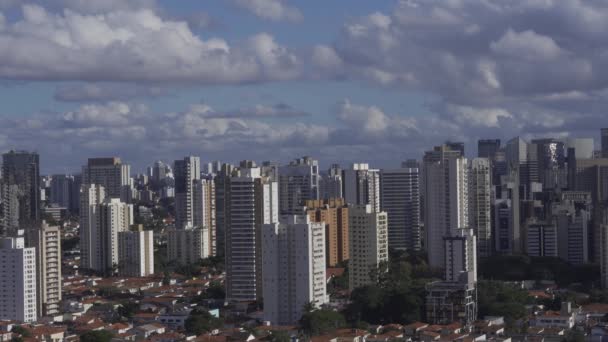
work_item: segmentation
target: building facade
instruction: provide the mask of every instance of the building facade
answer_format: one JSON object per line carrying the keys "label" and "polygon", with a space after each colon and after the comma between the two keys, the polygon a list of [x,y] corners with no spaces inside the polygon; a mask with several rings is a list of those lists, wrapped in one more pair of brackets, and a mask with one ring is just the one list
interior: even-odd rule
{"label": "building facade", "polygon": [[478,256],[482,257],[489,257],[492,253],[492,207],[491,203],[492,195],[491,172],[491,164],[489,159],[485,158],[476,158],[470,161],[468,178],[469,190],[469,226],[475,233],[477,237]]}
{"label": "building facade", "polygon": [[312,222],[323,222],[325,225],[325,242],[326,252],[325,259],[328,267],[336,267],[340,264],[349,259],[349,221],[348,208],[344,200],[340,198],[335,199],[319,200],[310,200],[306,202],[307,213]]}
{"label": "building facade", "polygon": [[380,212],[380,171],[376,169],[370,169],[368,164],[364,163],[356,163],[352,165],[351,169],[343,170],[343,174],[342,178],[343,184],[343,192],[344,198],[348,204],[359,205],[371,205],[375,212]]}
{"label": "building facade", "polygon": [[14,233],[17,229],[24,228],[34,228],[39,224],[40,218],[40,188],[39,157],[37,153],[32,153],[24,151],[12,151],[3,154],[2,175],[1,183],[2,187],[2,208],[3,216],[1,231]]}
{"label": "building facade", "polygon": [[98,223],[98,217],[99,205],[105,200],[106,196],[104,187],[100,185],[90,184],[82,184],[80,194],[80,221],[79,225],[80,235],[80,267],[84,269],[93,270],[98,270],[97,261],[100,257],[101,252],[99,248],[100,230]]}
{"label": "building facade", "polygon": [[172,229],[167,232],[167,246],[168,258],[170,261],[174,261],[181,265],[187,265],[196,263],[210,256],[209,241],[209,235],[208,228],[204,226],[188,226],[181,229]]}
{"label": "building facade", "polygon": [[307,200],[315,200],[319,199],[319,172],[318,161],[308,157],[303,157],[290,162],[288,165],[280,167],[278,172],[279,186],[279,207],[280,215],[299,215],[303,214],[303,208]]}
{"label": "building facade", "polygon": [[95,184],[103,186],[108,197],[121,199],[123,202],[127,202],[130,197],[131,184],[130,177],[130,165],[122,163],[119,157],[111,157],[107,158],[89,158],[86,166],[83,166],[82,173],[82,184]]}
{"label": "building facade", "polygon": [[3,274],[0,278],[0,312],[0,320],[13,320],[26,323],[36,321],[38,316],[37,312],[36,267],[36,251],[34,247],[25,247],[25,242],[23,237],[6,237],[0,239],[0,274]]}
{"label": "building facade", "polygon": [[118,256],[119,260],[118,273],[123,276],[130,277],[146,277],[154,274],[154,243],[153,230],[144,231],[140,224],[136,230],[126,231],[122,231],[118,233],[118,243],[119,247]]}
{"label": "building facade", "polygon": [[197,184],[201,177],[200,162],[200,157],[189,156],[174,162],[175,189],[175,211],[176,209],[175,226],[178,229],[182,229],[187,226],[194,225],[195,215],[203,216],[199,211],[198,213],[194,197]]}
{"label": "building facade", "polygon": [[61,246],[61,232],[58,226],[49,226],[44,220],[40,228],[31,232],[28,238],[29,240],[28,245],[36,249],[37,289],[37,311],[40,316],[44,316],[57,315],[60,311],[60,306],[62,298],[62,265],[61,261],[62,257]]}

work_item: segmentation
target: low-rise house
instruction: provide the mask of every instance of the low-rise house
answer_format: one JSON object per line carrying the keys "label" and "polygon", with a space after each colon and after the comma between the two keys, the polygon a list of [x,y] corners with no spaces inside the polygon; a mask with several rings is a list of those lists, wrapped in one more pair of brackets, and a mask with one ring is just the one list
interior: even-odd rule
{"label": "low-rise house", "polygon": [[167,328],[163,325],[155,323],[150,323],[135,328],[134,331],[138,338],[147,338],[151,336],[153,334],[161,334],[165,333],[166,329]]}

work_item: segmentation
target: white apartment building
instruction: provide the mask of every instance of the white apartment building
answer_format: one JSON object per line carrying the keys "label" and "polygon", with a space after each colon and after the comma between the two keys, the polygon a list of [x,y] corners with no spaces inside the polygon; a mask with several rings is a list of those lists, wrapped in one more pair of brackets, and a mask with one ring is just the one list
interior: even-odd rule
{"label": "white apartment building", "polygon": [[194,180],[193,193],[193,219],[192,226],[197,227],[206,227],[209,236],[204,240],[208,243],[209,256],[216,256],[217,229],[216,220],[216,203],[215,182],[212,180],[204,179]]}
{"label": "white apartment building", "polygon": [[210,256],[209,241],[209,235],[207,227],[203,226],[199,226],[195,227],[191,226],[187,226],[182,229],[173,229],[168,231],[167,244],[168,259],[171,261],[175,261],[182,265],[192,264]]}
{"label": "white apartment building", "polygon": [[445,271],[444,280],[447,282],[456,282],[473,286],[477,283],[477,254],[476,238],[473,229],[461,229],[451,236],[444,237],[445,251]]}
{"label": "white apartment building", "polygon": [[37,282],[36,273],[36,249],[32,247],[25,248],[25,242],[23,237],[0,238],[0,320],[13,320],[23,322],[34,322],[37,318],[37,305],[36,286]]}
{"label": "white apartment building", "polygon": [[153,231],[144,231],[140,225],[136,231],[123,231],[118,233],[119,241],[119,274],[123,276],[132,277],[145,277],[154,274],[154,246]]}
{"label": "white apartment building", "polygon": [[370,272],[378,268],[382,262],[388,261],[388,235],[387,212],[376,212],[371,205],[349,207],[349,283],[351,291],[352,290],[375,282],[370,276]]}
{"label": "white apartment building", "polygon": [[425,202],[425,215],[426,245],[430,267],[437,268],[444,268],[445,253],[443,237],[454,235],[457,230],[469,227],[469,207],[468,165],[467,159],[460,156],[460,152],[451,150],[446,146],[440,146],[425,154],[424,160]]}
{"label": "white apartment building", "polygon": [[319,174],[318,161],[308,157],[304,157],[290,162],[290,164],[279,168],[279,205],[280,215],[301,215],[303,212],[302,208],[306,200],[314,200],[319,199]]}
{"label": "white apartment building", "polygon": [[420,203],[419,170],[416,168],[400,168],[402,169],[382,170],[380,175],[381,185],[381,210],[387,213],[388,217],[388,242],[390,248],[415,251],[420,250],[421,246],[420,225]]}
{"label": "white apartment building", "polygon": [[93,269],[99,272],[109,272],[119,265],[119,249],[118,236],[119,232],[128,231],[129,227],[133,224],[133,206],[122,202],[118,199],[112,198],[106,200],[98,206],[97,222],[99,229],[99,239],[95,245],[97,251]]}
{"label": "white apartment building", "polygon": [[361,205],[371,205],[374,211],[380,212],[380,171],[376,169],[370,169],[367,163],[354,163],[351,169],[343,170],[343,194],[345,199],[348,204]]}
{"label": "white apartment building", "polygon": [[37,311],[40,316],[44,316],[55,315],[59,313],[62,296],[62,285],[61,260],[62,256],[61,247],[61,233],[58,226],[50,226],[43,221],[40,229],[34,230],[29,233],[30,239],[29,246],[36,248],[37,266]]}
{"label": "white apartment building", "polygon": [[327,302],[325,258],[325,227],[323,223],[313,223],[307,215],[295,216],[290,215],[281,217],[280,223],[265,224],[262,229],[263,273],[263,292],[268,295],[264,295],[264,320],[269,321],[274,325],[290,325],[297,324],[303,313],[304,305],[311,303],[318,308]]}
{"label": "white apartment building", "polygon": [[491,175],[492,170],[489,159],[485,158],[475,158],[470,161],[468,178],[469,188],[469,226],[475,233],[477,237],[477,241],[478,255],[482,257],[489,257],[492,252],[492,219],[491,214],[492,210],[491,201],[492,194]]}
{"label": "white apartment building", "polygon": [[262,298],[262,272],[261,231],[262,225],[278,222],[278,184],[262,176],[260,168],[252,165],[245,165],[250,167],[242,167],[239,171],[239,175],[227,179],[225,198],[225,219],[226,281],[226,288],[227,300],[239,302],[254,301]]}
{"label": "white apartment building", "polygon": [[104,187],[100,185],[90,184],[82,184],[80,191],[80,224],[79,228],[80,232],[80,267],[84,269],[97,269],[96,261],[100,258],[101,251],[99,249],[100,233],[97,219],[99,206],[104,200],[106,196]]}

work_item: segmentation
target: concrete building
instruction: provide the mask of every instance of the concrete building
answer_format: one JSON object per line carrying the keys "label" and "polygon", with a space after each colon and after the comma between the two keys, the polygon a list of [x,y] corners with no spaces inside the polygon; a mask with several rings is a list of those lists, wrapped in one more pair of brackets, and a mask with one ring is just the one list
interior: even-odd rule
{"label": "concrete building", "polygon": [[444,280],[448,282],[452,282],[465,283],[471,286],[475,286],[477,279],[477,249],[475,232],[471,229],[461,229],[452,235],[444,237],[445,252],[445,259]]}
{"label": "concrete building", "polygon": [[50,203],[55,204],[61,207],[68,208],[68,210],[73,211],[74,207],[74,201],[77,200],[72,197],[75,193],[74,188],[75,184],[74,177],[70,175],[61,174],[57,174],[52,176],[51,180],[50,189]]}
{"label": "concrete building", "polygon": [[36,286],[37,282],[36,275],[36,251],[34,247],[25,247],[25,242],[23,237],[10,237],[0,238],[0,285],[0,320],[13,320],[21,322],[34,322],[37,318],[37,305]]}
{"label": "concrete building", "polygon": [[225,214],[226,240],[225,248],[226,252],[226,295],[228,301],[241,302],[255,301],[262,298],[262,264],[261,241],[261,229],[263,224],[269,224],[278,222],[278,182],[271,181],[261,175],[261,169],[252,162],[243,161],[237,175],[227,179],[225,198],[226,208]]}
{"label": "concrete building", "polygon": [[225,244],[226,222],[226,217],[225,219],[227,205],[226,201],[227,197],[226,198],[228,180],[235,170],[235,166],[228,164],[223,164],[218,172],[214,175],[213,179],[215,191],[215,209],[216,231],[216,255],[225,256]]}
{"label": "concrete building", "polygon": [[326,249],[325,258],[328,267],[336,267],[341,263],[349,259],[349,221],[348,208],[344,200],[340,198],[335,199],[321,200],[310,200],[306,202],[307,213],[312,222],[323,222],[325,225],[325,245]]}
{"label": "concrete building", "polygon": [[195,227],[206,227],[209,236],[204,240],[208,243],[207,249],[211,257],[217,255],[216,244],[217,239],[216,216],[216,205],[215,182],[209,179],[194,180],[193,191],[193,220],[192,225]]}
{"label": "concrete building", "polygon": [[263,292],[268,295],[264,295],[264,320],[269,321],[274,325],[296,325],[303,314],[304,306],[311,302],[317,309],[327,302],[325,256],[325,228],[322,223],[312,222],[307,215],[297,216],[281,216],[280,223],[265,224],[262,229],[263,273]]}
{"label": "concrete building", "polygon": [[17,229],[35,228],[39,224],[40,218],[40,188],[39,157],[37,153],[32,153],[24,151],[12,151],[3,154],[2,175],[1,181],[3,198],[2,199],[3,219],[0,226],[0,233],[14,233]]}
{"label": "concrete building", "polygon": [[283,166],[278,169],[279,189],[279,207],[280,215],[299,215],[303,214],[303,208],[307,200],[315,200],[319,199],[319,174],[318,161],[308,157],[302,157],[289,163],[289,165]]}
{"label": "concrete building", "polygon": [[320,199],[343,198],[343,189],[342,170],[338,164],[332,164],[328,171],[324,174],[320,176],[319,185]]}
{"label": "concrete building", "polygon": [[528,224],[526,242],[527,247],[526,251],[529,256],[538,257],[558,257],[558,234],[556,226],[551,224],[537,222]]}
{"label": "concrete building", "polygon": [[196,185],[201,178],[200,161],[199,157],[190,156],[174,162],[175,190],[175,211],[176,209],[175,226],[178,229],[182,229],[187,226],[194,225],[195,215],[199,215],[199,220],[202,213],[196,211],[203,209],[195,206],[194,194]]}
{"label": "concrete building", "polygon": [[349,207],[349,252],[350,256],[349,263],[349,282],[350,290],[376,282],[371,276],[371,272],[377,269],[382,272],[379,268],[383,262],[388,261],[388,233],[387,212],[376,212],[371,205],[366,205]]}
{"label": "concrete building", "polygon": [[176,261],[178,264],[183,265],[193,264],[198,262],[202,259],[208,258],[210,255],[210,248],[208,227],[202,226],[188,226],[181,229],[172,229],[167,232],[167,245],[168,259],[171,261]]}
{"label": "concrete building", "polygon": [[454,151],[445,146],[438,146],[424,155],[424,174],[425,190],[424,203],[425,213],[426,245],[429,262],[429,266],[436,268],[444,268],[445,253],[443,240],[444,236],[450,236],[458,230],[469,227],[469,205],[468,166],[467,159],[462,158],[459,151]]}
{"label": "concrete building", "polygon": [[493,160],[496,154],[500,150],[501,144],[501,139],[483,139],[478,141],[478,158],[486,158],[490,160]]}
{"label": "concrete building", "polygon": [[558,236],[558,254],[560,258],[574,265],[581,265],[589,262],[589,231],[591,220],[591,194],[584,192],[576,192],[568,191],[562,193],[561,201],[553,204],[551,212],[557,228]]}
{"label": "concrete building", "polygon": [[37,313],[41,316],[46,316],[57,315],[60,311],[60,306],[62,298],[62,266],[61,261],[62,257],[61,246],[61,232],[58,226],[49,226],[44,220],[40,228],[31,231],[28,237],[28,246],[36,248],[37,292]]}
{"label": "concrete building", "polygon": [[389,248],[403,250],[418,251],[421,249],[420,218],[420,199],[419,176],[419,169],[415,168],[400,168],[402,169],[382,170],[380,174],[381,184],[381,210],[387,213],[388,217],[388,236]]}
{"label": "concrete building", "polygon": [[124,203],[130,200],[131,192],[130,165],[122,163],[119,157],[110,157],[108,158],[89,158],[86,166],[83,166],[82,173],[82,184],[95,184],[103,186],[108,197],[121,199]]}
{"label": "concrete building", "polygon": [[99,240],[96,245],[99,250],[93,269],[99,272],[110,273],[114,273],[114,268],[119,266],[119,244],[118,233],[128,231],[133,222],[133,206],[123,202],[116,198],[108,198],[99,205],[97,219],[99,230]]}
{"label": "concrete building", "polygon": [[154,243],[153,230],[144,231],[142,226],[138,225],[135,230],[127,231],[122,231],[118,233],[118,241],[119,249],[118,256],[119,262],[118,267],[119,275],[127,277],[146,277],[154,274]]}
{"label": "concrete building", "polygon": [[344,198],[348,204],[359,205],[371,205],[374,211],[380,212],[380,173],[378,169],[369,169],[369,164],[363,163],[357,163],[352,165],[352,169],[344,170],[342,178],[343,184],[343,192]]}
{"label": "concrete building", "polygon": [[477,237],[478,256],[482,257],[489,257],[492,253],[492,208],[491,203],[492,195],[491,172],[491,164],[489,159],[485,158],[476,158],[470,161],[469,168],[468,182],[469,186],[469,226],[475,233]]}
{"label": "concrete building", "polygon": [[608,158],[608,128],[602,128],[601,131],[601,154],[602,158]]}
{"label": "concrete building", "polygon": [[99,244],[100,234],[98,223],[98,217],[99,205],[106,199],[105,189],[102,185],[88,184],[82,184],[80,194],[80,245],[80,267],[89,270],[97,269],[97,261],[100,256]]}

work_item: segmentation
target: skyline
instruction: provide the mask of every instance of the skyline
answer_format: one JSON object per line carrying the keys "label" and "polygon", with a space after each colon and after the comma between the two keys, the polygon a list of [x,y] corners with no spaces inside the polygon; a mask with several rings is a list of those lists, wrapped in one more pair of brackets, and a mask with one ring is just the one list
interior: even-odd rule
{"label": "skyline", "polygon": [[198,155],[205,161],[218,160],[233,162],[243,159],[285,161],[309,154],[328,167],[331,160],[345,165],[363,161],[378,167],[397,167],[402,160],[421,157],[427,149],[447,140],[466,142],[468,156],[475,155],[477,139],[524,137],[593,137],[597,144],[606,87],[602,56],[607,46],[600,37],[608,22],[608,5],[598,1],[469,1],[351,1],[348,6],[317,1],[239,0],[209,2],[136,0],[132,1],[70,0],[34,1],[0,0],[0,102],[0,152],[16,149],[38,151],[43,173],[77,172],[88,158],[117,155],[139,172],[158,158],[169,163],[185,155]]}

